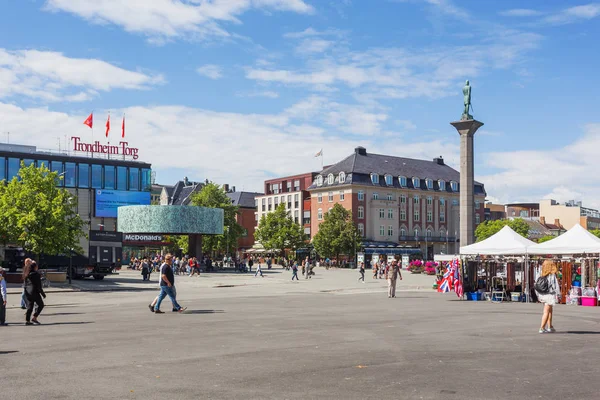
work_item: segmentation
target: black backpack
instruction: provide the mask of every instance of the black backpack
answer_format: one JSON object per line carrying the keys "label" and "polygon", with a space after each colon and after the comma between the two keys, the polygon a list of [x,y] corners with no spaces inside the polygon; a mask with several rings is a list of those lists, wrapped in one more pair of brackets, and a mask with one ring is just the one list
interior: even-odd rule
{"label": "black backpack", "polygon": [[550,292],[550,284],[548,278],[548,276],[539,276],[534,285],[534,289],[539,293],[542,294],[546,294]]}

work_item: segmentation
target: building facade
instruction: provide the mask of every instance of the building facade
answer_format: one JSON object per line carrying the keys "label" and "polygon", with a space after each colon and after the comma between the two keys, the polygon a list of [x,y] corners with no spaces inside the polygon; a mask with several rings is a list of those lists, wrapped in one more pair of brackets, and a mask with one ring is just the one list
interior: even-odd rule
{"label": "building facade", "polygon": [[317,174],[313,172],[303,174],[274,179],[265,181],[264,188],[264,195],[256,196],[255,201],[256,212],[255,215],[255,225],[257,226],[261,218],[279,206],[279,204],[285,204],[286,209],[295,222],[302,225],[307,235],[311,235],[311,196],[308,190]]}
{"label": "building facade", "polygon": [[557,221],[554,223],[567,230],[578,224],[589,230],[600,229],[600,211],[582,206],[582,202],[575,202],[574,200],[561,204],[554,200],[549,199],[540,201],[539,206],[540,217],[542,217],[547,221]]}
{"label": "building facade", "polygon": [[[109,160],[109,154],[96,154],[92,157],[83,156],[87,153],[38,151],[35,146],[28,146],[8,144],[0,144],[0,181],[4,179],[10,180],[17,175],[22,161],[28,166],[35,164],[38,168],[42,165],[62,175],[59,185],[78,198],[76,211],[86,224],[84,233],[87,235],[90,230],[99,230],[114,231],[118,230],[116,214],[117,205],[150,204],[151,178],[151,164],[132,160],[131,157],[113,155]],[[82,237],[79,242],[84,251],[84,255],[88,257],[89,243],[87,238]]]}
{"label": "building facade", "polygon": [[247,192],[240,192],[232,191],[226,194],[232,200],[232,204],[238,207],[238,213],[236,217],[236,222],[243,227],[245,231],[242,237],[238,241],[237,249],[241,251],[249,249],[255,244],[254,234],[256,226],[256,222],[255,218],[256,214],[255,199],[258,197],[263,195],[263,193]]}
{"label": "building facade", "polygon": [[[459,230],[459,172],[446,165],[441,157],[430,161],[367,153],[366,148],[358,147],[350,156],[318,173],[309,189],[311,197],[311,238],[315,235],[325,215],[336,203],[353,212],[354,221],[365,242],[373,242],[384,247],[388,244],[421,250],[426,257],[432,258],[434,254],[458,252]],[[483,184],[475,181],[475,225],[484,221],[485,188]]]}

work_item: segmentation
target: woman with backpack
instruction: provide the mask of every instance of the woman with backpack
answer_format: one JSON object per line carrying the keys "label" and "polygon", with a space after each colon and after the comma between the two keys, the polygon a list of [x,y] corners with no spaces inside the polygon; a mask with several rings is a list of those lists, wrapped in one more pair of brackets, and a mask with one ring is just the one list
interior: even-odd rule
{"label": "woman with backpack", "polygon": [[539,301],[544,304],[543,314],[539,331],[540,334],[556,332],[553,323],[553,307],[558,301],[560,297],[560,287],[558,283],[556,275],[558,272],[558,268],[556,263],[550,260],[547,260],[543,262],[541,274],[535,283],[535,290]]}

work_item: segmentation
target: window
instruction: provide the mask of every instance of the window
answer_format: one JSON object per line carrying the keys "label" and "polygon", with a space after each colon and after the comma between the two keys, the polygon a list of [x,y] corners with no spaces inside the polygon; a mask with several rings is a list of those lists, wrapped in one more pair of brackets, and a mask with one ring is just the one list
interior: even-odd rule
{"label": "window", "polygon": [[427,222],[433,222],[433,215],[432,211],[427,211]]}
{"label": "window", "polygon": [[322,193],[318,193],[317,198],[318,203],[322,203]]}
{"label": "window", "polygon": [[346,179],[346,174],[344,172],[340,172],[339,175],[338,180],[340,184],[341,184],[345,183]]}
{"label": "window", "polygon": [[361,237],[364,237],[364,224],[360,223],[358,225],[358,231]]}
{"label": "window", "polygon": [[92,169],[91,173],[92,177],[92,188],[97,189],[101,189],[102,187],[102,180],[103,176],[102,171],[102,166],[100,165],[92,165]]}
{"label": "window", "polygon": [[388,219],[393,219],[394,217],[393,209],[388,209]]}
{"label": "window", "polygon": [[459,204],[459,200],[457,199],[453,199],[452,201],[452,205],[454,206],[458,206]]}
{"label": "window", "polygon": [[406,204],[407,200],[406,194],[405,196],[404,194],[400,196],[400,203],[402,204]]}
{"label": "window", "polygon": [[440,211],[439,215],[440,221],[441,222],[445,222],[445,211]]}
{"label": "window", "polygon": [[388,236],[391,237],[393,236],[393,226],[391,225],[389,226],[388,227]]}
{"label": "window", "polygon": [[384,225],[380,225],[379,234],[381,236],[385,236],[385,227]]}
{"label": "window", "polygon": [[115,167],[113,166],[106,165],[104,168],[104,183],[105,181],[104,188],[107,189],[115,189]]}
{"label": "window", "polygon": [[323,218],[323,213],[321,208],[319,208],[317,212],[317,218],[318,220],[322,220]]}
{"label": "window", "polygon": [[475,216],[475,224],[478,225],[480,224],[480,214],[476,213]]}
{"label": "window", "polygon": [[292,197],[293,196],[289,195],[287,197],[287,207],[290,208],[291,208],[292,204]]}
{"label": "window", "polygon": [[345,195],[344,191],[340,191],[339,194],[340,201],[344,201],[345,199]]}
{"label": "window", "polygon": [[26,167],[28,167],[36,162],[33,161],[35,160],[29,159],[24,159],[22,160]]}
{"label": "window", "polygon": [[445,200],[444,198],[440,198],[439,200],[440,204],[440,208],[443,207],[445,207]]}
{"label": "window", "polygon": [[43,164],[46,167],[44,168],[50,169],[50,161],[46,160],[38,160],[37,159],[36,164],[39,169]]}
{"label": "window", "polygon": [[300,182],[299,180],[295,180],[294,183],[294,191],[299,191],[300,189]]}
{"label": "window", "polygon": [[480,202],[479,201],[475,201],[475,210],[479,210],[480,206]]}
{"label": "window", "polygon": [[275,194],[279,194],[279,184],[275,184],[274,187],[272,183],[271,187],[272,185],[272,192]]}
{"label": "window", "polygon": [[295,194],[294,197],[294,206],[295,208],[299,208],[299,194]]}
{"label": "window", "polygon": [[403,228],[401,228],[400,231],[400,236],[402,237],[406,237],[406,230]]}
{"label": "window", "polygon": [[385,217],[385,209],[379,209],[379,217],[380,219],[384,219]]}
{"label": "window", "polygon": [[319,175],[316,180],[317,187],[318,186],[322,186],[323,184],[323,177],[320,175]]}
{"label": "window", "polygon": [[292,191],[292,183],[291,181],[287,181],[286,185],[287,187],[287,191],[290,192]]}
{"label": "window", "polygon": [[416,205],[420,204],[420,200],[419,196],[414,196],[413,201],[414,199],[414,204]]}
{"label": "window", "polygon": [[152,182],[151,177],[151,170],[149,169],[142,169],[141,172],[141,190],[146,191],[152,190],[151,189]]}
{"label": "window", "polygon": [[446,237],[446,235],[447,233],[442,229],[439,234],[440,238],[442,238]]}
{"label": "window", "polygon": [[400,220],[405,221],[406,221],[406,210],[402,209],[400,212]]}
{"label": "window", "polygon": [[71,188],[76,187],[76,165],[75,163],[67,162],[69,163],[65,163],[65,176],[64,178],[65,186]]}
{"label": "window", "polygon": [[428,178],[426,180],[426,185],[429,190],[432,190],[433,188],[433,180]]}
{"label": "window", "polygon": [[139,169],[137,168],[129,168],[129,190],[135,191],[140,190],[140,184],[139,180],[140,176]]}
{"label": "window", "polygon": [[363,206],[359,206],[358,209],[358,218],[360,219],[364,219],[364,208]]}
{"label": "window", "polygon": [[258,213],[255,213],[255,221],[258,222],[259,221],[259,217]]}
{"label": "window", "polygon": [[89,178],[90,166],[87,164],[79,164],[79,172],[78,176],[79,180],[79,184],[78,186],[82,188],[89,188],[90,184],[90,176]]}
{"label": "window", "polygon": [[328,200],[329,202],[333,202],[333,192],[329,192],[328,195]]}
{"label": "window", "polygon": [[440,192],[441,191],[445,191],[446,189],[446,182],[443,180],[439,180],[438,183]]}
{"label": "window", "polygon": [[420,188],[421,184],[420,186],[420,178],[414,177],[412,178],[413,186],[416,189]]}
{"label": "window", "polygon": [[299,212],[300,211],[296,210],[294,212],[294,221],[297,225],[299,222]]}
{"label": "window", "polygon": [[281,197],[280,200],[281,198],[281,203],[285,203],[285,196],[281,196]]}
{"label": "window", "polygon": [[332,211],[332,207],[329,207],[328,210],[328,212]]}
{"label": "window", "polygon": [[360,201],[364,201],[364,191],[360,190],[362,191],[358,191],[358,200]]}
{"label": "window", "polygon": [[393,177],[390,175],[385,175],[385,179],[386,185],[391,186],[393,185]]}
{"label": "window", "polygon": [[280,198],[276,197],[274,199],[274,208],[277,208],[279,204],[279,199]]}
{"label": "window", "polygon": [[272,206],[273,202],[272,198],[268,198],[268,211],[271,211],[272,210]]}
{"label": "window", "polygon": [[6,164],[6,158],[4,157],[0,157],[0,181],[6,179],[6,167],[5,162]]}
{"label": "window", "polygon": [[128,176],[127,167],[123,167],[119,166],[117,169],[116,186],[117,190],[127,190],[127,178]]}
{"label": "window", "polygon": [[371,180],[373,184],[379,184],[379,175],[374,173],[372,173],[371,176]]}
{"label": "window", "polygon": [[378,193],[374,192],[373,195],[373,200],[378,200],[379,196],[378,197]]}
{"label": "window", "polygon": [[418,210],[415,210],[414,213],[414,221],[417,222],[420,220],[420,215]]}
{"label": "window", "polygon": [[450,182],[451,186],[451,190],[454,192],[457,192],[458,190],[458,183],[454,181],[452,181]]}
{"label": "window", "polygon": [[263,212],[266,211],[266,199],[264,198],[262,198],[262,210]]}
{"label": "window", "polygon": [[330,185],[334,184],[334,176],[333,174],[329,174],[328,177],[328,184]]}
{"label": "window", "polygon": [[388,201],[392,201],[393,199],[393,195],[389,193],[387,195],[387,199]]}
{"label": "window", "polygon": [[399,178],[400,186],[403,187],[407,187],[407,178],[403,176],[400,176]]}
{"label": "window", "polygon": [[426,232],[426,237],[432,237],[432,231],[429,229],[427,229]]}
{"label": "window", "polygon": [[433,200],[431,196],[430,196],[428,197],[427,198],[427,205],[431,206],[433,202]]}

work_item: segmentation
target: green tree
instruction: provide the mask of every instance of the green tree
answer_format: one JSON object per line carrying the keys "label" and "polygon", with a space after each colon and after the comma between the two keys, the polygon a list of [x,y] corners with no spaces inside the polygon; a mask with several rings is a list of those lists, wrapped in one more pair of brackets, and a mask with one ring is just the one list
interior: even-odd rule
{"label": "green tree", "polygon": [[529,231],[529,226],[524,220],[520,218],[509,220],[504,220],[486,221],[478,225],[475,231],[475,235],[478,242],[486,239],[492,236],[502,229],[503,227],[507,225],[520,235],[527,238]]}
{"label": "green tree", "polygon": [[308,239],[302,227],[294,221],[285,208],[285,204],[281,203],[273,212],[263,215],[254,234],[256,240],[262,244],[267,249],[275,249],[281,251],[286,249],[295,250],[306,243]]}
{"label": "green tree", "polygon": [[588,231],[597,237],[600,238],[600,229],[596,229],[594,230],[593,230]]}
{"label": "green tree", "polygon": [[555,236],[551,235],[547,235],[542,237],[537,240],[538,243],[542,243],[546,242],[555,238]]}
{"label": "green tree", "polygon": [[26,168],[22,161],[18,177],[14,177],[9,183],[0,185],[0,221],[6,241],[21,245],[25,249],[34,253],[55,255],[71,249],[80,252],[79,239],[83,235],[82,230],[84,222],[76,212],[77,199],[65,189],[58,188],[56,183],[63,178],[56,172],[51,172],[44,166],[37,168],[32,164]]}
{"label": "green tree", "polygon": [[351,211],[347,210],[337,203],[331,210],[324,215],[324,220],[319,226],[318,232],[313,239],[313,244],[316,251],[323,257],[334,257],[339,258],[339,254],[346,254],[351,255],[361,244],[361,237],[356,227],[353,222]]}
{"label": "green tree", "polygon": [[231,199],[227,196],[225,191],[220,185],[210,182],[205,185],[200,192],[192,196],[191,205],[212,208],[220,208],[224,210],[224,235],[203,236],[203,251],[208,252],[217,252],[224,251],[227,253],[233,253],[237,247],[238,239],[244,234],[244,228],[237,222],[238,206],[233,205]]}

